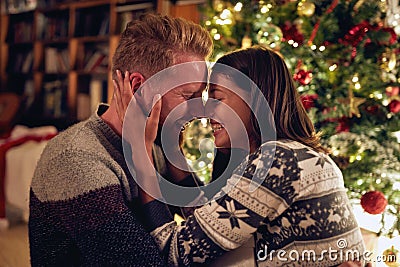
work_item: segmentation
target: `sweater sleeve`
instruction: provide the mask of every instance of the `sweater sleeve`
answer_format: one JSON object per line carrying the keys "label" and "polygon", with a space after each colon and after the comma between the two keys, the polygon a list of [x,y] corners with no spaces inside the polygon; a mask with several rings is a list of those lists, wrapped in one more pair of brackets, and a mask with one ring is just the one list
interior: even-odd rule
{"label": "sweater sleeve", "polygon": [[47,162],[40,163],[31,188],[31,215],[29,224],[32,266],[163,266],[164,262],[154,241],[138,220],[138,216],[129,204],[131,191],[126,188],[128,180],[121,168],[110,160],[97,155],[75,151],[71,153],[66,153],[56,158],[52,158],[51,163]]}
{"label": "sweater sleeve", "polygon": [[[279,147],[269,147],[265,144],[256,152],[243,161],[228,180],[226,186],[219,192],[220,198],[195,210],[194,214],[188,217],[185,222],[179,225],[163,216],[161,211],[167,207],[159,202],[154,201],[147,204],[144,209],[156,210],[160,213],[146,213],[153,218],[149,222],[150,231],[164,254],[168,256],[169,265],[190,265],[194,263],[204,263],[223,254],[224,252],[238,248],[248,240],[264,220],[273,220],[285,211],[297,197],[299,189],[300,170],[292,150]],[[252,181],[257,180],[261,185],[254,190],[249,190]]]}

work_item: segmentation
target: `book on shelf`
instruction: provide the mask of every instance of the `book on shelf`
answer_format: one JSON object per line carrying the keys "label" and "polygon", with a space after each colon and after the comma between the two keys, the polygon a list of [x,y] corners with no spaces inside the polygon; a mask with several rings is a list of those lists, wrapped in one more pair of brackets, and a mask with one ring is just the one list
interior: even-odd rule
{"label": "book on shelf", "polygon": [[109,29],[110,19],[109,8],[106,6],[102,6],[104,7],[89,9],[87,8],[76,11],[75,35],[75,36],[79,37],[84,36],[103,36],[109,34]]}
{"label": "book on shelf", "polygon": [[28,11],[33,10],[37,7],[37,0],[5,0],[4,2],[6,11],[11,14],[15,14]]}
{"label": "book on shelf", "polygon": [[28,20],[30,21],[21,21],[15,22],[10,25],[13,28],[9,28],[8,33],[7,42],[14,43],[21,43],[32,42],[33,40],[33,25],[32,21]]}
{"label": "book on shelf", "polygon": [[91,113],[90,106],[90,98],[89,94],[82,93],[78,93],[77,96],[77,120],[82,121],[80,120],[84,120],[90,117]]}
{"label": "book on shelf", "polygon": [[33,51],[30,51],[25,58],[25,59],[22,65],[22,70],[21,68],[22,73],[28,73],[32,70],[33,60]]}
{"label": "book on shelf", "polygon": [[55,60],[57,56],[57,49],[52,47],[47,47],[49,48],[45,48],[45,72],[48,73],[56,73],[57,71],[57,65]]}
{"label": "book on shelf", "polygon": [[108,57],[104,53],[97,51],[89,58],[89,59],[85,66],[84,70],[87,71],[96,71],[96,68],[98,72],[100,70],[99,66],[104,65],[102,61],[106,62],[108,61]]}
{"label": "book on shelf", "polygon": [[37,5],[38,7],[44,9],[42,8],[47,8],[55,6],[55,5],[65,3],[71,1],[69,0],[36,0],[38,1]]}
{"label": "book on shelf", "polygon": [[69,22],[68,13],[64,12],[60,13],[47,14],[41,13],[37,14],[36,21],[36,38],[39,40],[46,40],[51,41],[57,39],[64,38],[68,38],[68,32]]}
{"label": "book on shelf", "polygon": [[108,62],[109,50],[108,45],[97,45],[91,48],[88,48],[86,52],[86,56],[84,60],[84,66],[83,70],[89,72],[102,72],[104,73],[108,71]]}
{"label": "book on shelf", "polygon": [[31,72],[33,64],[33,52],[34,51],[31,50],[27,51],[16,51],[10,55],[10,58],[8,64],[8,72],[17,73],[27,73]]}
{"label": "book on shelf", "polygon": [[98,35],[101,36],[107,35],[109,31],[110,18],[111,17],[107,14],[105,18],[102,20],[99,31],[98,30]]}
{"label": "book on shelf", "polygon": [[139,18],[142,14],[146,13],[153,12],[155,8],[153,2],[144,2],[146,3],[141,3],[125,5],[119,5],[116,7],[116,11],[118,14],[117,19],[117,23],[119,31],[119,32],[123,32],[129,22]]}
{"label": "book on shelf", "polygon": [[43,86],[44,92],[44,98],[43,115],[47,117],[58,118],[63,117],[67,115],[67,102],[66,95],[67,97],[68,80],[56,80],[44,82]]}
{"label": "book on shelf", "polygon": [[47,19],[43,13],[38,13],[36,19],[36,39],[41,40],[43,40],[45,35],[45,28],[47,23]]}
{"label": "book on shelf", "polygon": [[70,69],[69,60],[69,54],[68,49],[61,49],[53,47],[46,47],[45,50],[45,72],[48,73],[66,73]]}
{"label": "book on shelf", "polygon": [[107,80],[100,79],[96,78],[90,79],[89,88],[89,93],[78,93],[77,98],[77,120],[83,120],[87,119],[90,115],[96,111],[98,104],[107,102]]}
{"label": "book on shelf", "polygon": [[24,107],[25,110],[29,109],[31,107],[35,100],[35,96],[34,81],[30,79],[30,80],[25,81],[24,89],[23,93],[25,106]]}
{"label": "book on shelf", "polygon": [[98,105],[98,104],[107,102],[107,80],[105,80],[93,78],[90,83],[89,87],[90,101],[90,106],[91,112],[95,111]]}

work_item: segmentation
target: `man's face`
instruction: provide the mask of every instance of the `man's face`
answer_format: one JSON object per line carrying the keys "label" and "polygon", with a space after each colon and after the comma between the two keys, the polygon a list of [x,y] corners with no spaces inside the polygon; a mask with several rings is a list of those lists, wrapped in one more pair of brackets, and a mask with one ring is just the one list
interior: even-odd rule
{"label": "man's face", "polygon": [[179,105],[180,105],[178,109],[174,112],[174,117],[178,120],[189,118],[193,112],[194,107],[191,108],[189,103],[186,101],[196,98],[201,98],[203,90],[205,89],[206,84],[197,82],[198,83],[193,83],[182,85],[168,91],[162,98],[162,108],[160,116],[160,124],[164,124],[165,121],[168,115],[170,115],[171,111],[175,109]]}
{"label": "man's face", "polygon": [[[207,69],[205,61],[204,64],[204,69],[196,71],[188,70],[187,73],[179,73],[177,74],[186,76],[188,81],[192,80],[196,82],[185,83],[174,88],[168,88],[168,90],[162,97],[162,108],[160,116],[160,125],[164,125],[166,120],[169,115],[173,116],[172,121],[182,123],[186,122],[196,116],[201,112],[203,112],[203,106],[195,103],[200,103],[202,93],[206,86]],[[176,64],[204,61],[204,58],[193,56],[181,56]],[[189,100],[198,98],[198,101],[194,101],[188,102]],[[200,80],[204,80],[204,82],[199,82]],[[173,110],[174,114],[170,114]]]}

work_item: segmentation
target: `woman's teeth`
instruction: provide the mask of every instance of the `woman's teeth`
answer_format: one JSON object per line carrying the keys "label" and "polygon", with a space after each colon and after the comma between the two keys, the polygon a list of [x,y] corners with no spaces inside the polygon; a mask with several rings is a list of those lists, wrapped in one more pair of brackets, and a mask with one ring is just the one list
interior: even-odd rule
{"label": "woman's teeth", "polygon": [[221,125],[212,125],[212,129],[214,133],[222,129],[224,127]]}

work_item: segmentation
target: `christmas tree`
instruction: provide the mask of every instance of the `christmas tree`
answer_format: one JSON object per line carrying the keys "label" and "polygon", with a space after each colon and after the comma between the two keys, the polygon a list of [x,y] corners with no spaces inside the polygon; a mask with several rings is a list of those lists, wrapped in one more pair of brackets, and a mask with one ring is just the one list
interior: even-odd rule
{"label": "christmas tree", "polygon": [[[209,0],[202,10],[204,18],[203,23],[211,34],[215,42],[214,60],[225,52],[258,44],[278,50],[283,56],[292,72],[304,105],[316,127],[322,134],[323,143],[331,149],[333,158],[343,172],[345,184],[353,201],[361,204],[365,211],[372,214],[382,214],[382,226],[379,233],[391,236],[398,234],[400,227],[400,77],[400,8],[398,1],[366,0],[324,0],[320,1],[306,0],[301,1],[285,0],[268,1],[240,0],[231,1]],[[395,222],[387,223],[385,216],[395,217]]]}

